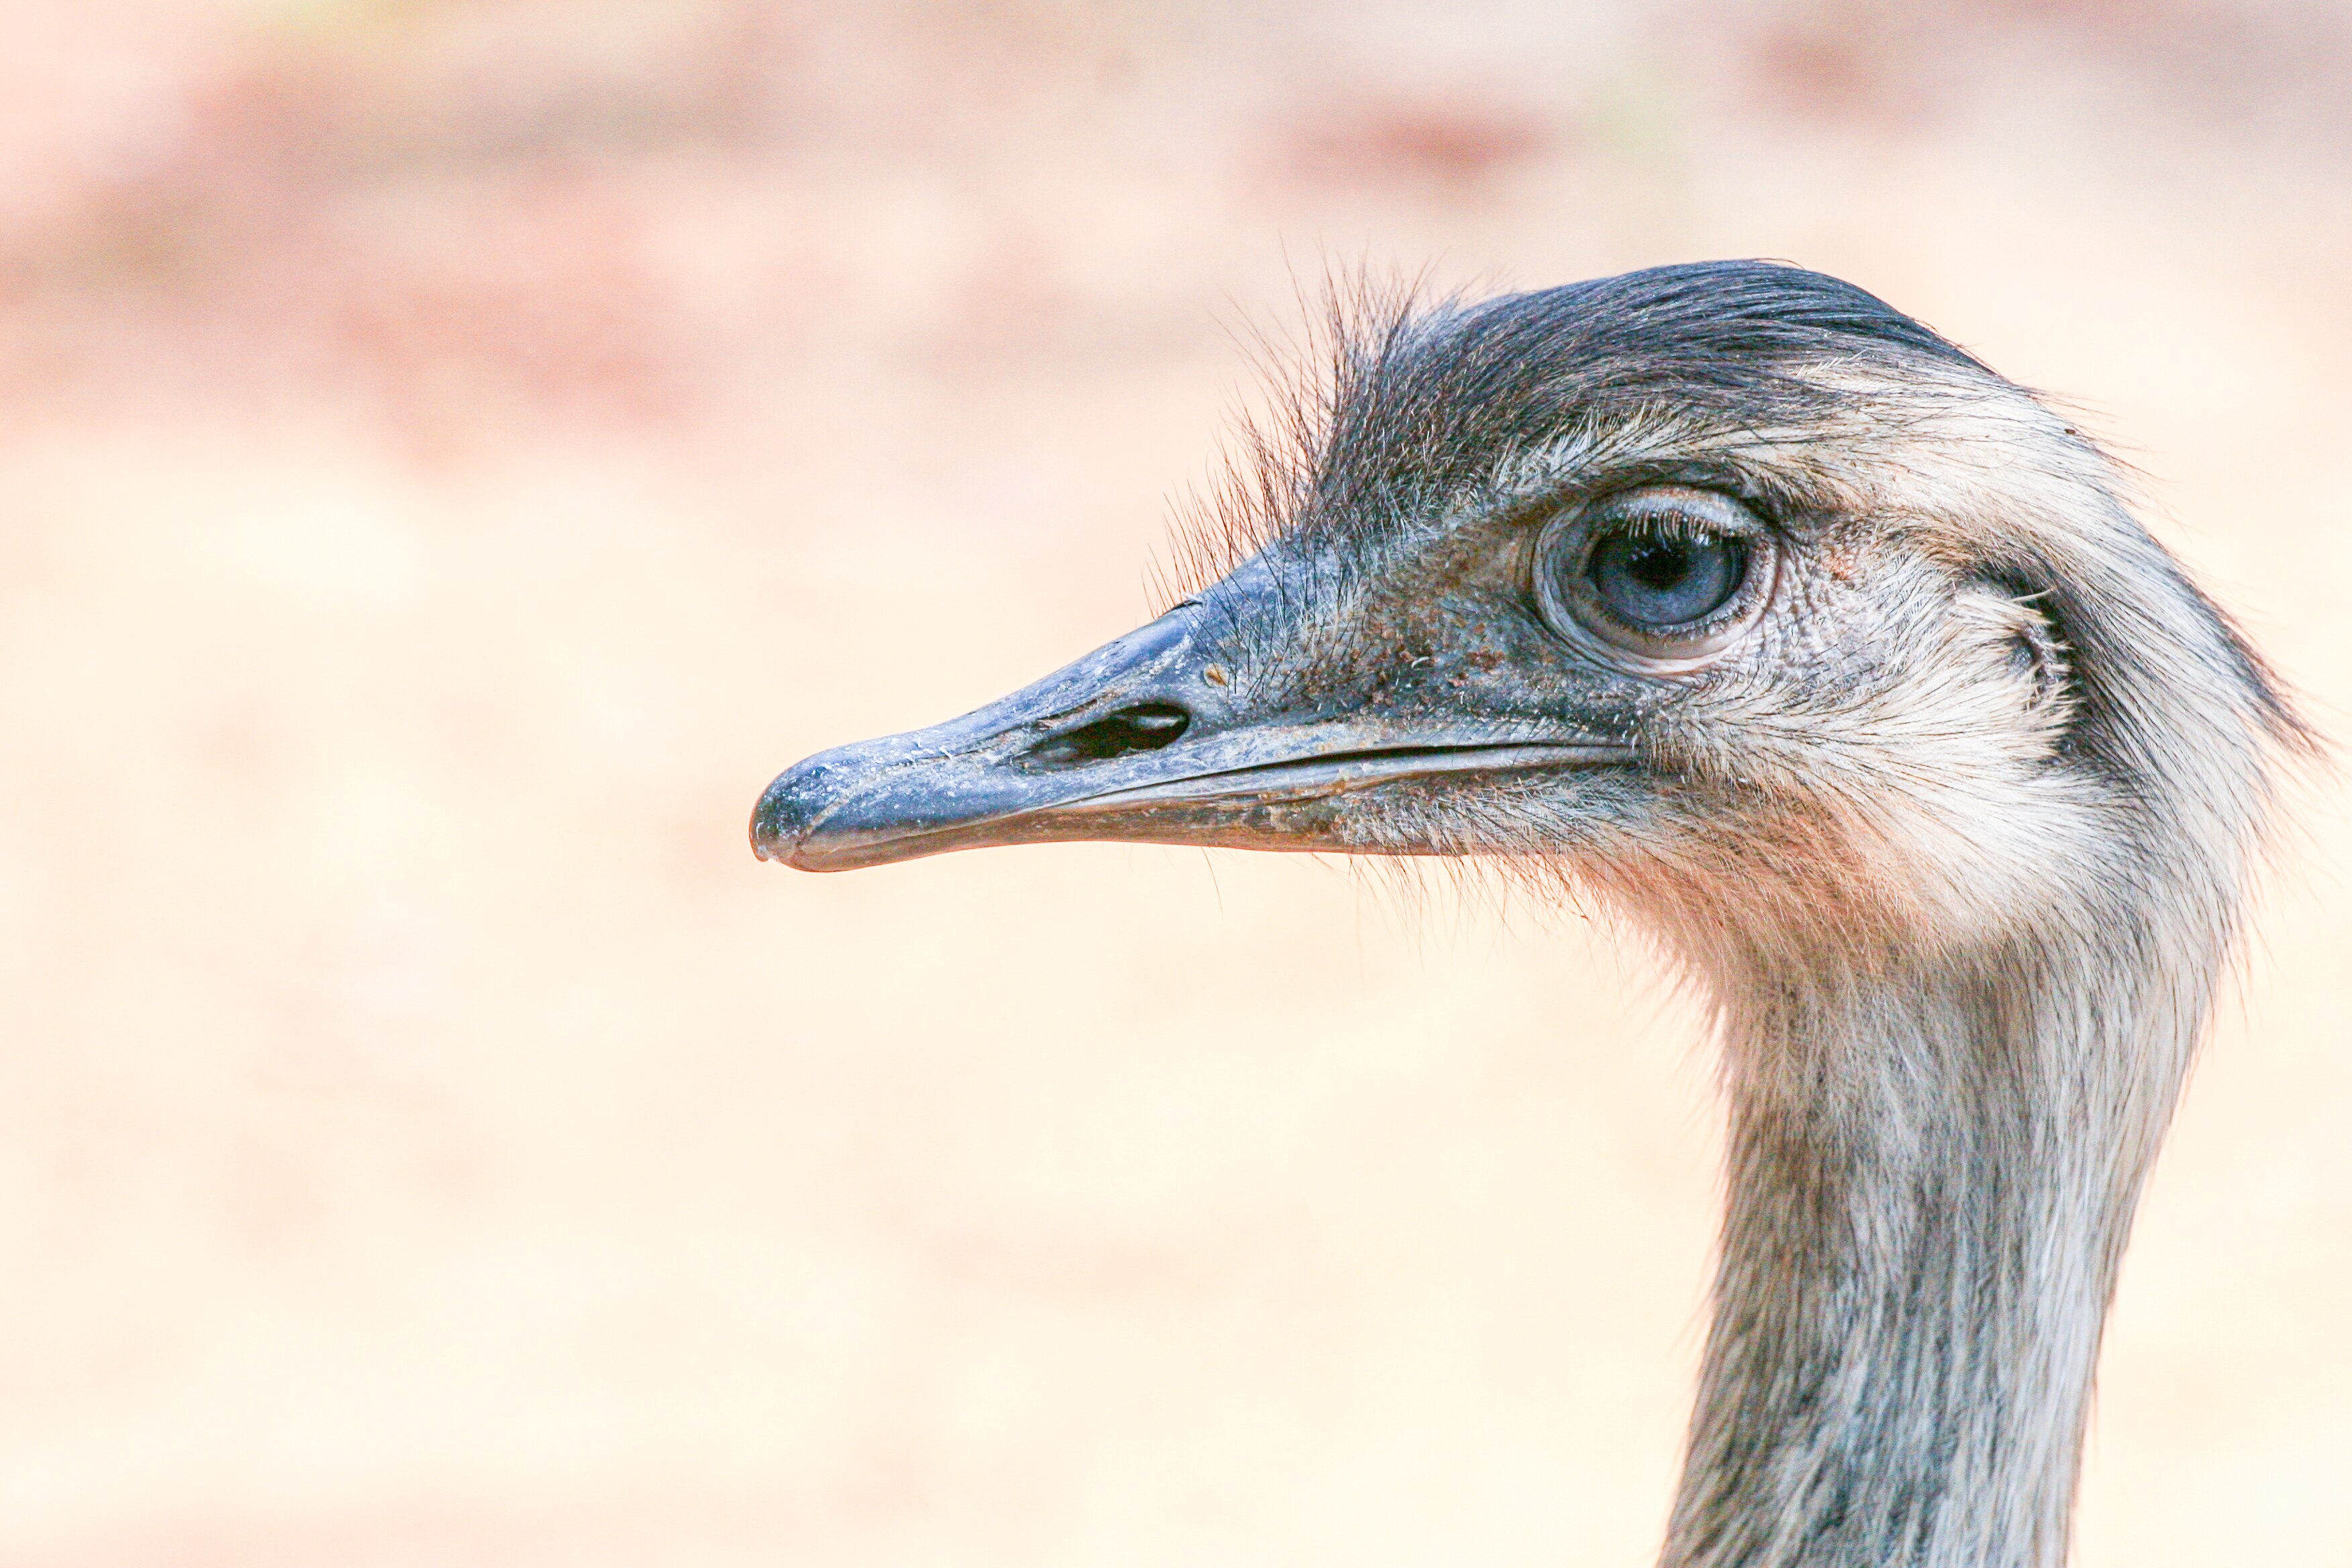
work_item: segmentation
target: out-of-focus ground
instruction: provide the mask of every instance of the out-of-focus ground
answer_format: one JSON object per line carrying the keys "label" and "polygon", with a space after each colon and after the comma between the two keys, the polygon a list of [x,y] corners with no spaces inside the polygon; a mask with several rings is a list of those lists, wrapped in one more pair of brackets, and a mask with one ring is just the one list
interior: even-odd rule
{"label": "out-of-focus ground", "polygon": [[[2077,395],[2146,471],[2155,518],[2341,733],[2351,693],[2352,17],[2343,9],[2172,0],[1928,6],[1426,5],[154,4],[0,9],[0,1563],[13,1568],[170,1565],[1643,1563],[1661,1530],[1700,1326],[1717,1134],[1695,1020],[1602,931],[1434,895],[1418,910],[1315,861],[1075,846],[986,854],[820,879],[753,864],[741,825],[766,778],[811,749],[958,712],[1125,628],[1153,607],[1143,574],[1246,376],[1234,326],[1284,320],[1329,261],[1528,285],[1703,256],[1781,255],[1857,279],[2031,382]],[[2107,1350],[2080,1526],[2085,1568],[2352,1561],[2352,900],[2341,795],[2322,791],[2147,1208]]]}

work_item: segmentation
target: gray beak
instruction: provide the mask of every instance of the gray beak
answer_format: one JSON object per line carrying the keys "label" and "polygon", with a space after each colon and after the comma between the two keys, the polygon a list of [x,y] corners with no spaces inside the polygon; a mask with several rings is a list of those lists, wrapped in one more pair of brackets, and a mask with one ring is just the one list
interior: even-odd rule
{"label": "gray beak", "polygon": [[1460,775],[1626,762],[1625,746],[1548,721],[1503,721],[1423,707],[1308,710],[1293,702],[1252,700],[1217,654],[1231,621],[1191,602],[1003,700],[940,726],[822,752],[783,773],[764,791],[751,819],[751,844],[758,857],[815,871],[857,868],[966,847],[1066,840],[1118,840],[1294,851],[1423,852],[1350,839],[1350,809],[1365,791],[1442,787]]}

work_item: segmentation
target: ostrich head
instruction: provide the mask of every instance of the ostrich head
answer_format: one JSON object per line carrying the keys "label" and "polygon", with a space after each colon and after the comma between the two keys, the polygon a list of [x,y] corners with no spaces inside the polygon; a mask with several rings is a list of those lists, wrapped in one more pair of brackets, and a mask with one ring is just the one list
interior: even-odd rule
{"label": "ostrich head", "polygon": [[2061,1560],[2090,1368],[2130,1212],[2226,955],[2278,745],[2299,731],[2260,659],[2122,505],[2112,465],[2061,416],[1922,325],[1852,286],[1782,265],[1691,265],[1378,319],[1339,341],[1330,370],[1229,508],[1232,570],[1153,622],[1000,702],[937,728],[820,753],[774,781],[753,817],[756,852],[809,870],[849,868],[961,847],[1059,839],[1122,839],[1273,849],[1488,857],[1556,874],[1652,931],[1717,1008],[1732,1120],[1730,1191],[1713,1335],[1667,1556],[1673,1563],[2046,1564]]}

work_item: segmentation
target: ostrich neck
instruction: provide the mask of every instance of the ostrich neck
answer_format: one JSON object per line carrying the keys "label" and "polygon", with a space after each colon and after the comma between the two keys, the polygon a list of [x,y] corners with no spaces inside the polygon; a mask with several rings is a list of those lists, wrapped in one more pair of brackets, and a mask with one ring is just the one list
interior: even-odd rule
{"label": "ostrich neck", "polygon": [[2076,964],[2064,984],[2025,945],[1967,961],[1923,961],[1906,973],[1804,989],[1746,989],[1751,1001],[1728,1021],[1728,1196],[1716,1303],[1686,1464],[1664,1555],[1668,1568],[2052,1568],[2063,1563],[2083,1426],[2103,1321],[2141,1182],[2173,1105],[2208,987],[2200,978],[2149,976],[2127,961]]}

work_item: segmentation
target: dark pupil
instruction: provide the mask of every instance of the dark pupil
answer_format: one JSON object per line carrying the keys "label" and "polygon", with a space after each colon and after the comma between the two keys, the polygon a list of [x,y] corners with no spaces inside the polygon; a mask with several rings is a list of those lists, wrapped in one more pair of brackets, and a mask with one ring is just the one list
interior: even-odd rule
{"label": "dark pupil", "polygon": [[1611,611],[1636,626],[1663,627],[1697,620],[1721,607],[1738,590],[1745,572],[1745,549],[1738,541],[1712,535],[1691,538],[1621,535],[1603,540],[1591,557],[1588,574],[1597,595]]}

